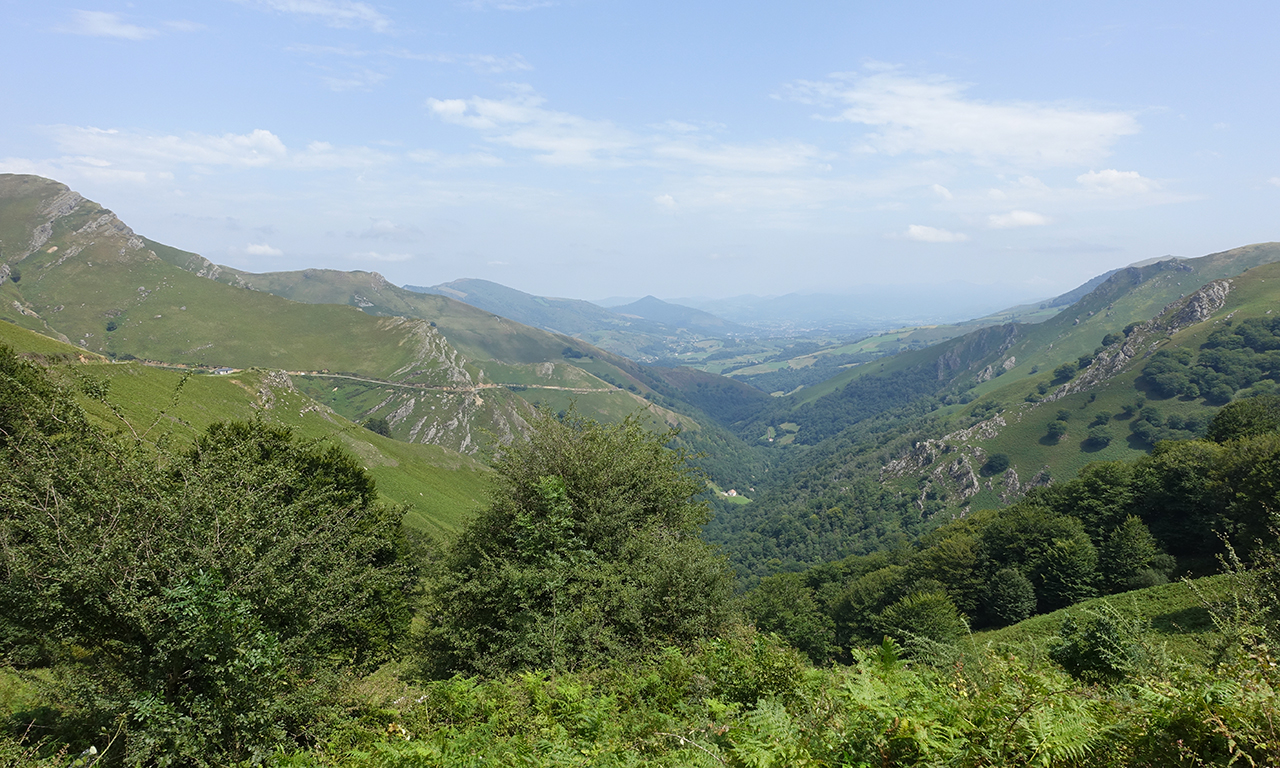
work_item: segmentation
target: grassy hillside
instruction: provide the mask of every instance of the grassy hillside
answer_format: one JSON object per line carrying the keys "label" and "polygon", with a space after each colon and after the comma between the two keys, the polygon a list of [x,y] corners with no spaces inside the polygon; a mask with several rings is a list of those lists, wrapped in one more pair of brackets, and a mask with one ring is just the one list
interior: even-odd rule
{"label": "grassy hillside", "polygon": [[377,482],[380,494],[390,501],[409,506],[405,524],[428,532],[450,535],[487,499],[488,470],[474,459],[434,445],[417,445],[386,438],[358,426],[300,392],[286,374],[257,369],[219,375],[145,365],[139,362],[117,363],[7,323],[0,323],[0,343],[52,366],[55,374],[64,384],[82,391],[106,395],[102,398],[84,396],[81,403],[101,426],[127,431],[152,444],[184,445],[215,421],[258,419],[287,426],[304,439],[334,441],[356,455]]}
{"label": "grassy hillside", "polygon": [[562,403],[575,398],[584,415],[612,420],[649,408],[656,423],[681,423],[686,430],[698,431],[703,416],[682,402],[674,389],[660,399],[636,364],[574,339],[533,328],[443,296],[417,294],[389,284],[375,273],[321,270],[255,275],[221,267],[197,255],[140,238],[110,212],[55,182],[30,176],[0,175],[0,232],[8,233],[3,256],[5,279],[0,318],[118,360],[141,359],[194,368],[275,369],[287,371],[344,416],[358,423],[375,416],[389,420],[394,437],[472,452],[493,439],[505,439],[521,429],[533,403]]}
{"label": "grassy hillside", "polygon": [[1223,639],[1212,619],[1209,607],[1232,600],[1235,575],[1222,574],[1189,581],[1177,581],[1130,592],[1091,599],[1057,611],[1036,616],[1007,627],[974,633],[971,638],[974,644],[1002,650],[1018,650],[1042,654],[1059,632],[1065,617],[1114,608],[1128,618],[1149,622],[1154,635],[1150,640],[1160,644],[1172,655],[1192,662],[1205,663],[1210,661],[1211,648]]}
{"label": "grassy hillside", "polygon": [[[1164,349],[1184,351],[1190,376],[1209,337],[1232,322],[1268,318],[1280,299],[1280,246],[1263,244],[1217,254],[1184,264],[1166,262],[1119,272],[1059,316],[1039,326],[996,326],[926,349],[882,359],[854,370],[824,393],[800,391],[762,418],[740,424],[741,436],[785,448],[765,487],[749,507],[722,510],[708,528],[708,537],[725,547],[742,570],[761,574],[902,545],[957,515],[1008,504],[1034,486],[1072,478],[1091,461],[1132,459],[1150,450],[1155,439],[1195,437],[1224,401],[1222,397],[1171,395],[1158,390],[1142,371]],[[1227,399],[1277,387],[1272,373],[1226,394]],[[1222,302],[1202,300],[1221,291],[1204,277],[1234,274]],[[1143,311],[1165,309],[1161,302],[1174,290],[1174,303],[1156,319],[1128,320]]]}

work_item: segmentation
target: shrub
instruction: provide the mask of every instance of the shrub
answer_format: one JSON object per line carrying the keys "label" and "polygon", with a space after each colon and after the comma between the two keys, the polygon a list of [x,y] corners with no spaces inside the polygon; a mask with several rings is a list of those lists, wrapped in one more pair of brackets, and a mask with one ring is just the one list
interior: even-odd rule
{"label": "shrub", "polygon": [[890,605],[877,617],[876,624],[878,632],[908,646],[918,644],[920,640],[936,643],[949,644],[955,643],[968,633],[968,624],[949,597],[942,591],[916,592]]}
{"label": "shrub", "polygon": [[1144,635],[1151,630],[1148,622],[1142,619],[1126,617],[1114,608],[1105,605],[1097,611],[1084,611],[1079,614],[1068,614],[1064,619],[1057,638],[1050,647],[1048,655],[1074,677],[1086,682],[1118,682],[1137,671],[1154,672],[1149,665],[1155,660],[1144,642]]}
{"label": "shrub", "polygon": [[1061,365],[1054,369],[1053,374],[1053,381],[1060,383],[1068,381],[1074,377],[1078,370],[1076,363],[1070,362]]}
{"label": "shrub", "polygon": [[1034,586],[1019,570],[1012,568],[1003,568],[995,573],[989,581],[983,599],[983,608],[989,622],[997,626],[1009,625],[1023,620],[1034,614],[1037,602]]}
{"label": "shrub", "polygon": [[1005,471],[1010,466],[1010,458],[1007,454],[1001,453],[997,453],[991,455],[983,465],[979,471],[985,476],[992,476]]}
{"label": "shrub", "polygon": [[719,631],[729,620],[733,573],[698,535],[709,509],[695,498],[704,492],[705,479],[687,464],[686,454],[664,447],[676,433],[650,434],[634,416],[617,425],[604,425],[569,412],[562,418],[544,412],[533,419],[527,441],[509,445],[495,463],[496,481],[490,506],[473,519],[445,553],[440,574],[430,587],[423,644],[427,674],[446,676],[455,672],[502,672],[537,668],[574,669],[641,655],[666,645],[686,645]]}

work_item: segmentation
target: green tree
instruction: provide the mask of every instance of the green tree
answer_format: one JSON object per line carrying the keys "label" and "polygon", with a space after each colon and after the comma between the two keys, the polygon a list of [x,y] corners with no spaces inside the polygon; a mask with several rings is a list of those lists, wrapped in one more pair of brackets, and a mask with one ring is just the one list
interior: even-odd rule
{"label": "green tree", "polygon": [[733,581],[728,566],[699,538],[699,526],[707,519],[707,506],[694,499],[706,488],[703,476],[688,466],[685,453],[665,448],[676,432],[650,433],[635,416],[613,427],[568,412],[562,419],[545,412],[532,419],[528,439],[505,447],[495,463],[497,480],[490,504],[467,527],[447,551],[430,591],[423,644],[429,673],[505,671],[534,668],[571,669],[648,652],[664,645],[686,644],[718,632],[729,620]]}
{"label": "green tree", "polygon": [[1098,558],[1097,550],[1087,536],[1082,531],[1070,537],[1055,539],[1047,549],[1040,564],[1041,579],[1037,589],[1040,609],[1044,612],[1055,610],[1098,595],[1096,590]]}
{"label": "green tree", "polygon": [[1087,433],[1086,444],[1091,447],[1100,449],[1110,445],[1114,438],[1112,433],[1106,426],[1096,426],[1090,428]]}
{"label": "green tree", "polygon": [[1158,544],[1146,525],[1137,516],[1129,516],[1122,524],[1114,529],[1099,550],[1099,569],[1104,588],[1109,592],[1119,592],[1167,582],[1168,571],[1175,565],[1171,558],[1160,551]]}
{"label": "green tree", "polygon": [[385,659],[408,624],[414,572],[406,560],[400,524],[403,511],[379,504],[373,483],[355,460],[334,446],[296,441],[287,429],[255,423],[213,425],[191,449],[157,456],[149,446],[90,427],[68,393],[50,384],[40,371],[0,349],[7,404],[0,449],[0,639],[9,655],[44,656],[64,682],[63,701],[81,713],[91,731],[125,715],[125,749],[130,763],[164,759],[183,764],[225,764],[267,754],[287,735],[297,735],[315,719],[314,701],[296,691],[303,680],[319,691],[340,667],[368,667]]}
{"label": "green tree", "polygon": [[919,640],[948,644],[958,642],[968,631],[968,623],[948,596],[942,591],[916,592],[901,599],[889,606],[877,617],[876,626],[878,633],[893,638],[897,643],[912,644]]}
{"label": "green tree", "polygon": [[1019,622],[1035,613],[1037,602],[1034,585],[1019,570],[1012,568],[1003,568],[995,573],[989,581],[983,599],[983,608],[987,621],[996,626],[1003,626]]}
{"label": "green tree", "polygon": [[1247,398],[1225,405],[1211,420],[1206,435],[1207,439],[1220,443],[1243,437],[1255,436],[1280,431],[1280,396],[1272,395],[1262,395],[1257,397]]}
{"label": "green tree", "polygon": [[371,431],[386,437],[391,437],[391,425],[385,417],[371,417],[363,422],[362,426]]}
{"label": "green tree", "polygon": [[1075,362],[1068,362],[1061,365],[1054,369],[1053,374],[1053,380],[1060,383],[1073,379],[1079,369]]}
{"label": "green tree", "polygon": [[999,474],[1007,469],[1010,464],[1010,458],[1007,454],[1001,453],[995,453],[990,456],[980,469],[981,474],[985,476],[993,476]]}
{"label": "green tree", "polygon": [[1047,427],[1047,436],[1051,439],[1055,441],[1059,440],[1068,433],[1068,425],[1066,421],[1060,420],[1054,420],[1049,423]]}
{"label": "green tree", "polygon": [[760,632],[775,633],[793,647],[805,653],[816,664],[825,663],[838,649],[834,646],[835,630],[832,618],[824,612],[802,576],[793,572],[766,577],[744,597],[744,607],[747,616]]}

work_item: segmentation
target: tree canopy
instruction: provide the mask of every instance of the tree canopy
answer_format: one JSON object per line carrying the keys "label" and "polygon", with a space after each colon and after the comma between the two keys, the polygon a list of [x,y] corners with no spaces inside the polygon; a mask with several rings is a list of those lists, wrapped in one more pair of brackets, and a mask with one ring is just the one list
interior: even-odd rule
{"label": "tree canopy", "polygon": [[727,565],[699,538],[699,528],[709,515],[705,503],[694,500],[706,488],[702,476],[688,465],[685,453],[665,447],[675,433],[652,434],[634,416],[617,425],[604,425],[571,412],[561,417],[545,413],[533,419],[528,439],[506,447],[495,463],[497,480],[492,503],[473,520],[446,553],[431,590],[425,639],[427,656],[435,673],[543,668],[571,669],[715,634],[728,620],[733,580]]}
{"label": "tree canopy", "polygon": [[214,424],[188,449],[164,450],[91,426],[68,392],[51,383],[43,371],[0,347],[0,396],[4,404],[0,434],[0,653],[17,662],[51,664],[65,683],[63,696],[103,727],[121,721],[130,763],[181,754],[190,763],[225,764],[259,755],[286,736],[296,736],[311,718],[295,693],[297,681],[315,681],[342,667],[366,667],[385,658],[408,624],[414,571],[405,558],[400,522],[404,511],[379,503],[373,481],[352,457],[335,446],[297,440],[288,429],[257,422]]}

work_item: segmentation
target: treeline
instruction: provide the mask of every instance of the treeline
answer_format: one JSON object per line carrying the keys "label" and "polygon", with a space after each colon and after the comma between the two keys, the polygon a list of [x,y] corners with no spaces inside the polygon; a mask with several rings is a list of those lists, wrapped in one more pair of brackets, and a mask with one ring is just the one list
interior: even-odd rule
{"label": "treeline", "polygon": [[778,633],[817,662],[839,659],[848,647],[874,641],[887,634],[903,640],[915,636],[950,642],[972,628],[1003,626],[1101,594],[1112,594],[1166,582],[1173,573],[1211,573],[1224,546],[1249,557],[1260,542],[1274,538],[1276,491],[1280,471],[1280,397],[1266,396],[1239,401],[1222,409],[1208,428],[1209,439],[1159,443],[1151,454],[1132,462],[1091,463],[1075,479],[1035,490],[1007,509],[982,511],[943,526],[921,538],[918,543],[763,579],[747,597],[748,614],[761,629]]}

